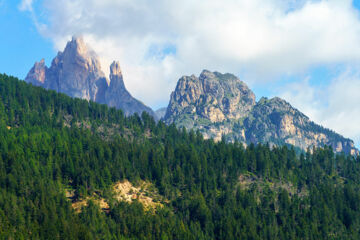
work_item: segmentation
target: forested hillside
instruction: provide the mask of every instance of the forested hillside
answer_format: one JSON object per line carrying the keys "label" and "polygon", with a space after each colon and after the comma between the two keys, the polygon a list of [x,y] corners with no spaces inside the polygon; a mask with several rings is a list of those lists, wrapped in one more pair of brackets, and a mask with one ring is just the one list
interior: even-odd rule
{"label": "forested hillside", "polygon": [[[342,154],[334,155],[332,148],[316,149],[297,156],[293,148],[279,147],[271,149],[268,145],[250,145],[245,150],[241,143],[227,143],[223,141],[204,140],[200,133],[177,128],[173,125],[167,126],[162,121],[156,122],[146,113],[127,117],[119,110],[95,103],[69,97],[65,95],[35,87],[12,77],[0,74],[0,239],[360,239],[360,158]],[[153,183],[161,196],[160,203],[154,211],[145,208],[140,201],[127,202],[114,199],[113,183],[129,180],[135,186],[142,181]],[[88,204],[79,211],[72,209],[72,202],[82,199],[90,199]],[[89,197],[97,195],[108,203],[108,209],[103,209]],[[75,192],[71,200],[65,195],[71,190]]]}

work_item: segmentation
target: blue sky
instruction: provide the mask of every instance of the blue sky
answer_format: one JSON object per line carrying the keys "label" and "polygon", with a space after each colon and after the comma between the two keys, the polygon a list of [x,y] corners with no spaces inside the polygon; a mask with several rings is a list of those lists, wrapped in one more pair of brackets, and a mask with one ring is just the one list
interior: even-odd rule
{"label": "blue sky", "polygon": [[[43,58],[49,63],[56,54],[57,51],[54,46],[52,40],[41,35],[32,20],[31,13],[19,10],[22,0],[0,0],[0,26],[2,30],[2,34],[0,40],[0,51],[3,57],[0,60],[0,72],[10,74],[21,78],[25,77],[29,69],[35,61]],[[165,55],[176,53],[176,46],[169,44],[167,44],[163,47],[154,44],[149,48],[147,57],[164,58]],[[315,66],[310,69],[310,75],[315,79],[314,84],[318,84],[318,82],[325,83],[331,78],[331,74],[327,68],[323,66]],[[271,95],[271,91],[267,90],[269,86],[265,85],[255,86],[258,90],[260,95]],[[360,9],[360,0],[354,0],[352,4],[356,9]],[[43,3],[43,1],[34,1],[34,8],[39,8]],[[289,81],[295,76],[290,76],[288,80],[286,76],[280,77]]]}
{"label": "blue sky", "polygon": [[82,35],[89,44],[101,56],[104,73],[112,60],[119,60],[125,76],[125,84],[133,95],[155,109],[166,106],[171,92],[182,75],[199,74],[202,69],[235,73],[253,89],[258,99],[263,96],[270,97],[280,95],[315,121],[342,134],[355,140],[358,146],[360,141],[360,127],[355,119],[360,118],[359,99],[356,88],[360,91],[360,0],[270,0],[265,2],[260,0],[218,1],[212,0],[195,2],[188,0],[170,3],[163,0],[157,0],[151,3],[135,0],[133,4],[128,1],[101,0],[24,0],[20,1],[8,0],[0,0],[0,25],[2,32],[0,39],[0,72],[24,79],[32,65],[43,58],[48,66],[58,50],[63,49],[67,40],[73,35]]}
{"label": "blue sky", "polygon": [[0,72],[15,76],[23,79],[33,64],[35,60],[39,60],[43,58],[50,61],[56,53],[55,49],[51,40],[45,38],[39,33],[31,19],[30,14],[27,12],[20,11],[18,7],[21,1],[5,0],[0,1],[0,27],[2,31],[0,42],[0,50],[1,54],[0,63]]}

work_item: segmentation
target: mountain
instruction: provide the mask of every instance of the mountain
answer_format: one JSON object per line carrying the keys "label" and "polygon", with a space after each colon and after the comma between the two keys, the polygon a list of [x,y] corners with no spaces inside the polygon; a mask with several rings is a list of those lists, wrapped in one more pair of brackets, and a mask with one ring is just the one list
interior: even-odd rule
{"label": "mountain", "polygon": [[140,114],[144,111],[148,112],[152,116],[156,117],[155,113],[148,107],[138,100],[131,96],[125,87],[119,63],[114,61],[110,68],[110,75],[108,80],[101,68],[99,57],[95,52],[87,46],[81,37],[74,37],[67,44],[63,52],[59,52],[52,62],[50,68],[46,66],[44,60],[35,63],[25,79],[25,81],[37,86],[42,86],[42,87],[64,93],[70,96],[93,101],[115,107],[123,110],[125,114],[130,115],[136,113]]}
{"label": "mountain", "polygon": [[253,143],[260,142],[268,142],[278,144],[290,144],[305,150],[309,147],[318,147],[328,145],[332,147],[335,152],[342,152],[353,154],[359,154],[359,151],[355,147],[353,141],[342,136],[313,122],[306,116],[298,110],[294,108],[287,102],[280,98],[276,97],[271,99],[263,98],[256,104],[250,114],[243,122],[246,140]]}
{"label": "mountain", "polygon": [[[242,118],[248,115],[255,103],[255,95],[245,84],[233,75],[229,74],[222,74],[215,72],[213,73],[205,70],[200,74],[199,78],[193,75],[189,77],[184,75],[178,82],[175,91],[171,94],[170,101],[165,117],[167,123],[175,122],[188,128],[192,128],[199,122],[202,120],[214,123],[229,121]],[[192,118],[179,121],[179,118],[192,116],[195,118]]]}
{"label": "mountain", "polygon": [[257,102],[254,94],[243,81],[231,74],[224,74],[204,70],[199,77],[193,76],[184,76],[179,79],[175,90],[171,95],[168,107],[155,112],[138,100],[131,96],[125,86],[119,62],[114,61],[110,67],[110,75],[108,79],[102,71],[98,55],[84,43],[83,39],[74,37],[66,46],[63,52],[59,52],[48,69],[43,59],[35,64],[29,72],[25,81],[42,87],[64,93],[70,96],[93,101],[123,110],[126,115],[137,113],[141,115],[143,111],[147,112],[156,119],[162,118],[167,124],[175,123],[175,126],[198,130],[207,138],[213,138],[217,141],[223,137],[230,142],[239,141],[247,145],[251,143],[268,143],[272,145],[278,145],[289,144],[304,150],[308,148],[330,145],[337,152],[343,152],[353,154],[360,154],[354,146],[353,141],[342,136],[313,122],[305,115],[285,101],[279,98],[268,99],[264,98]]}
{"label": "mountain", "polygon": [[271,145],[280,145],[289,144],[304,150],[308,148],[330,145],[336,152],[344,152],[352,154],[359,154],[359,152],[354,146],[353,141],[342,136],[313,122],[306,116],[298,110],[282,99],[277,97],[270,99],[263,98],[256,102],[255,95],[243,81],[231,74],[222,74],[218,72],[211,72],[205,69],[199,77],[193,76],[184,76],[179,79],[175,90],[171,95],[169,104],[164,119],[167,124],[175,123],[175,126],[198,130],[207,138],[213,138],[217,141],[224,137],[228,141],[233,142],[236,140],[247,145],[251,143],[268,143]]}
{"label": "mountain", "polygon": [[167,109],[166,107],[162,107],[164,108],[160,108],[155,111],[155,115],[156,114],[158,119],[161,119],[165,116]]}
{"label": "mountain", "polygon": [[126,89],[124,84],[123,77],[120,67],[119,62],[114,61],[110,67],[110,85],[105,94],[105,103],[111,107],[115,107],[124,111],[126,115],[131,115],[135,113],[139,113],[140,114],[144,111],[150,113],[157,120],[156,114],[152,110],[152,109],[146,106],[141,102],[133,97],[131,95]]}
{"label": "mountain", "polygon": [[[336,154],[328,146],[298,156],[294,149],[284,146],[252,145],[246,148],[239,143],[216,142],[204,139],[198,132],[181,130],[172,125],[168,126],[162,121],[155,122],[148,114],[125,116],[123,112],[95,102],[76,98],[35,86],[0,73],[0,239],[148,239],[152,240],[163,239],[209,240],[224,239],[360,239],[360,207],[360,156]],[[264,111],[275,112],[279,109],[289,110],[287,105],[278,99],[270,100],[263,99],[258,111],[242,109],[235,110],[247,114]],[[244,88],[245,100],[251,98],[251,93]]]}
{"label": "mountain", "polygon": [[104,98],[105,91],[107,86],[107,80],[101,68],[99,59],[95,52],[87,47],[82,38],[73,38],[72,41],[68,42],[63,52],[59,52],[52,62],[52,63],[49,69],[46,65],[43,59],[39,63],[35,63],[34,67],[32,68],[24,80],[38,86],[42,86],[48,89],[52,89],[66,94],[72,97],[76,97],[88,100],[97,101]]}

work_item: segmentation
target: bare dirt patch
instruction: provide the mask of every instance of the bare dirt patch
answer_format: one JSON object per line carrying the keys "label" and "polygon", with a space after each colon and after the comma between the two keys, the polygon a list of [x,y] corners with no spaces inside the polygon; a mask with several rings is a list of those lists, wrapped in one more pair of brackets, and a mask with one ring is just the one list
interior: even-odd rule
{"label": "bare dirt patch", "polygon": [[160,203],[165,201],[163,197],[159,194],[157,190],[151,183],[147,182],[141,181],[138,186],[135,186],[127,180],[114,184],[113,189],[115,196],[114,196],[116,200],[121,201],[134,202],[132,201],[136,200],[143,204],[144,208],[147,210],[155,209],[157,207],[162,207],[164,204]]}
{"label": "bare dirt patch", "polygon": [[[141,181],[135,186],[127,180],[123,180],[125,181],[115,183],[112,187],[113,197],[116,201],[125,201],[130,203],[134,201],[137,201],[143,204],[145,210],[150,211],[154,211],[158,207],[163,207],[163,203],[168,202],[164,197],[159,194],[155,186],[149,182]],[[103,198],[100,193],[93,193],[93,195],[85,198],[76,198],[74,190],[66,189],[65,192],[66,197],[71,203],[72,208],[78,213],[80,213],[82,208],[87,206],[90,199],[92,201],[100,207],[103,211],[108,212],[110,207],[109,208],[108,199]]]}

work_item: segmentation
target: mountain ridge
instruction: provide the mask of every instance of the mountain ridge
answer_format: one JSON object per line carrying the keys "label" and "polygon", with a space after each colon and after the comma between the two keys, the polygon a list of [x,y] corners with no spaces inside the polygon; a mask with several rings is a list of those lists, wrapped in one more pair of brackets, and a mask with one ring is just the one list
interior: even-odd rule
{"label": "mountain ridge", "polygon": [[162,119],[166,124],[174,123],[177,127],[198,130],[207,138],[212,138],[217,142],[224,137],[228,142],[241,141],[245,146],[251,143],[268,143],[272,145],[280,145],[289,144],[304,150],[314,147],[329,145],[337,152],[342,152],[359,155],[359,151],[354,145],[353,141],[340,135],[313,122],[306,116],[283,99],[276,97],[271,99],[263,98],[257,101],[254,93],[244,82],[234,75],[229,73],[212,72],[204,69],[199,76],[182,76],[178,81],[175,89],[171,94],[168,107],[155,112],[149,107],[132,96],[127,90],[125,86],[119,62],[115,61],[111,64],[109,77],[106,77],[101,68],[99,57],[92,49],[88,47],[81,37],[74,37],[67,43],[63,52],[58,52],[57,56],[53,59],[50,67],[46,66],[44,59],[35,63],[26,77],[25,81],[42,87],[64,93],[70,96],[85,99],[120,109],[127,115],[140,114],[144,111],[150,114],[156,120]]}
{"label": "mountain ridge", "polygon": [[156,115],[152,109],[133,97],[128,91],[125,86],[119,62],[114,61],[110,67],[110,75],[108,79],[102,70],[99,58],[95,52],[87,46],[82,37],[74,37],[67,43],[63,52],[58,52],[57,56],[53,59],[50,67],[46,66],[43,58],[40,62],[36,62],[27,75],[25,81],[37,86],[42,86],[42,87],[64,93],[70,96],[85,99],[115,107],[123,110],[126,115],[130,115],[136,113],[141,114],[144,110],[156,119]]}
{"label": "mountain ridge", "polygon": [[204,69],[198,78],[194,75],[181,77],[178,81],[177,86],[170,96],[170,100],[164,120],[168,124],[174,124],[179,127],[198,130],[203,134],[205,138],[213,138],[216,142],[224,137],[228,141],[232,142],[237,141],[241,142],[245,145],[252,143],[268,143],[271,145],[280,145],[289,144],[304,150],[314,147],[321,147],[329,144],[335,152],[343,152],[356,155],[360,152],[354,145],[353,141],[340,135],[313,122],[304,114],[279,97],[275,97],[270,99],[262,98],[256,102],[255,95],[247,85],[233,74],[222,74],[218,72],[211,72]]}

